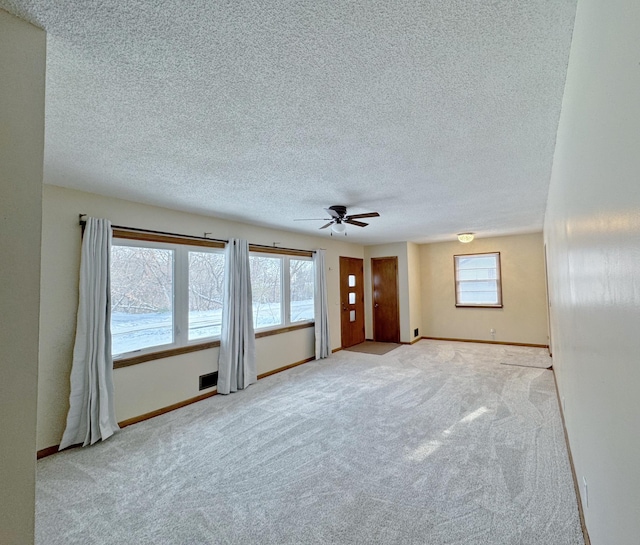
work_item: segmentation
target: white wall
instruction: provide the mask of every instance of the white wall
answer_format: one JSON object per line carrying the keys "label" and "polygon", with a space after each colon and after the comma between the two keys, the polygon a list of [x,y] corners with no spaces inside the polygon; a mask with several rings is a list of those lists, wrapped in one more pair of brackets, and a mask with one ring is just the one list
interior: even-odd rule
{"label": "white wall", "polygon": [[[421,245],[422,301],[422,336],[476,340],[481,340],[548,345],[548,336],[543,241],[541,232],[530,234],[476,239],[465,245],[457,241]],[[455,303],[454,255],[486,252],[500,252],[502,280],[503,308],[456,308]],[[491,328],[495,329],[495,339],[490,332]]]}
{"label": "white wall", "polygon": [[42,174],[43,154],[46,36],[44,32],[0,9],[0,217],[0,276],[2,283],[0,294],[0,344],[2,348],[0,390],[0,428],[2,435],[0,443],[0,542],[4,545],[27,545],[34,542],[36,414],[38,368],[38,344],[40,265],[40,242],[42,207]]}
{"label": "white wall", "polygon": [[[548,251],[554,364],[560,392],[566,403],[566,423],[585,511],[586,523],[593,545],[634,545],[640,542],[640,302],[640,4],[637,0],[581,0],[578,5],[562,111],[560,120],[545,225],[545,235]],[[582,480],[584,476],[588,485],[588,504]]]}
{"label": "white wall", "polygon": [[[335,238],[306,236],[175,211],[53,186],[44,186],[41,292],[40,381],[38,392],[38,450],[60,443],[68,409],[69,379],[76,319],[81,232],[78,223],[78,215],[82,213],[109,219],[116,225],[195,235],[211,232],[213,238],[242,237],[253,243],[270,245],[275,241],[286,247],[305,249],[325,248],[328,271],[328,295],[332,348],[340,347],[339,255],[363,258],[363,246],[341,242]],[[115,370],[116,414],[120,422],[199,395],[198,376],[216,370],[218,349],[214,348],[143,363],[129,367]],[[258,374],[263,373],[314,356],[313,328],[256,339]]]}

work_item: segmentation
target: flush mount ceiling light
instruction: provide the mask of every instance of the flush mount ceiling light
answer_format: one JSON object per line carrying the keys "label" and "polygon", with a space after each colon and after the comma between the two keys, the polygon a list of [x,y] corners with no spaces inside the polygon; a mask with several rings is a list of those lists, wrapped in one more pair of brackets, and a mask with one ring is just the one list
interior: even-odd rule
{"label": "flush mount ceiling light", "polygon": [[474,238],[474,234],[472,233],[462,233],[457,235],[459,241],[463,243],[467,243],[471,242]]}

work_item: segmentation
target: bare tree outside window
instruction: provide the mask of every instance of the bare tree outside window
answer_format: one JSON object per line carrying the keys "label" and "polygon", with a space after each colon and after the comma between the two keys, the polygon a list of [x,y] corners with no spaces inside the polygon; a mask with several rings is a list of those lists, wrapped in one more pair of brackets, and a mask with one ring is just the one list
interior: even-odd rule
{"label": "bare tree outside window", "polygon": [[252,256],[250,258],[250,266],[252,290],[254,326],[256,328],[267,327],[282,324],[281,304],[282,298],[281,264],[283,259],[276,257]]}
{"label": "bare tree outside window", "polygon": [[[114,238],[111,257],[111,308],[112,356],[118,360],[125,360],[208,343],[221,335],[223,302],[225,286],[225,255],[217,245],[210,247],[179,242],[124,238]],[[250,259],[254,329],[276,328],[314,320],[314,272],[312,260],[301,256],[277,255],[256,252]]]}
{"label": "bare tree outside window", "polygon": [[111,320],[112,344],[112,353],[116,355],[158,345],[173,343],[173,270],[174,254],[173,250],[152,248],[112,245],[111,280],[112,313]]}
{"label": "bare tree outside window", "polygon": [[221,332],[221,322],[224,287],[224,254],[220,252],[203,252],[189,251],[189,341],[206,337],[219,336]]}
{"label": "bare tree outside window", "polygon": [[290,273],[290,323],[310,320],[314,320],[314,277],[313,262],[310,260],[290,259],[289,263]]}

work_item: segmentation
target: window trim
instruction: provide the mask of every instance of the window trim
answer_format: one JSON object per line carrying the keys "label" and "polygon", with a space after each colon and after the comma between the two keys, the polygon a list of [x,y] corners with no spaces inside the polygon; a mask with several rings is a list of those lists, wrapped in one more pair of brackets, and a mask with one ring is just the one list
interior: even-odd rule
{"label": "window trim", "polygon": [[[213,341],[188,345],[165,350],[152,352],[119,359],[113,361],[113,368],[118,369],[146,362],[173,356],[220,347],[220,340],[218,339]],[[260,338],[299,330],[314,327],[315,323],[314,321],[301,322],[287,327],[280,327],[275,329],[263,330],[255,333],[256,339]]]}
{"label": "window trim", "polygon": [[134,231],[130,231],[122,229],[114,228],[112,231],[112,238],[140,241],[154,242],[192,246],[207,247],[221,249],[225,249],[225,243],[213,240],[209,241],[205,239],[187,238],[177,235],[162,235],[158,234]]}
{"label": "window trim", "polygon": [[313,262],[312,257],[312,252],[300,251],[296,254],[292,254],[275,248],[273,252],[270,248],[266,248],[262,247],[258,250],[251,250],[251,244],[249,255],[257,257],[268,257],[264,256],[254,255],[259,253],[278,254],[270,257],[279,258],[281,266],[280,283],[281,296],[280,305],[280,311],[281,323],[276,325],[257,327],[254,324],[254,329],[257,339],[259,333],[270,332],[276,333],[280,330],[285,330],[303,324],[315,324],[315,318],[293,322],[291,322],[291,307],[290,260],[293,259]]}
{"label": "window trim", "polygon": [[[453,256],[454,274],[454,285],[455,307],[458,308],[503,308],[502,285],[501,260],[501,255],[499,251],[497,252],[482,252],[466,254],[458,254]],[[458,286],[459,282],[458,277],[457,258],[466,257],[484,256],[485,255],[495,255],[497,259],[496,274],[496,289],[498,300],[498,304],[489,304],[483,303],[479,304],[467,303],[459,303],[458,298]]]}
{"label": "window trim", "polygon": [[[285,263],[283,263],[283,270],[286,266],[286,272],[288,283],[285,287],[286,299],[285,316],[287,326],[295,326],[299,324],[310,323],[315,323],[315,280],[316,282],[315,272],[313,268],[313,259],[311,255],[307,260],[307,256],[297,255],[287,255]],[[305,320],[291,321],[291,259],[299,261],[307,261],[311,263],[314,287],[314,297],[313,301],[314,305],[314,317]]]}

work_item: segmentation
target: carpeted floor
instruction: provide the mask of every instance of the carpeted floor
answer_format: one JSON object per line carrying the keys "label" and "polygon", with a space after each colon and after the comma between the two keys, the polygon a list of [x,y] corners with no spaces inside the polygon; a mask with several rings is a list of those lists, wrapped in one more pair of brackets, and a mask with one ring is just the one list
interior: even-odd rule
{"label": "carpeted floor", "polygon": [[[583,545],[577,507],[551,371],[505,365],[505,348],[500,346],[425,340],[381,356],[342,351],[325,360],[311,363],[265,378],[242,393],[212,398],[125,429],[104,443],[51,456],[38,462],[36,528],[38,545],[145,544],[382,544]],[[538,349],[509,347],[510,357],[527,359]]]}
{"label": "carpeted floor", "polygon": [[503,359],[501,360],[501,364],[545,369],[550,369],[552,366],[552,360],[547,349],[534,350],[526,354],[518,348],[522,347],[507,346],[503,346]]}
{"label": "carpeted floor", "polygon": [[363,342],[358,344],[344,349],[349,351],[365,353],[379,355],[384,355],[397,348],[401,346],[401,344],[394,343],[380,342],[366,340]]}

